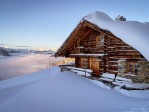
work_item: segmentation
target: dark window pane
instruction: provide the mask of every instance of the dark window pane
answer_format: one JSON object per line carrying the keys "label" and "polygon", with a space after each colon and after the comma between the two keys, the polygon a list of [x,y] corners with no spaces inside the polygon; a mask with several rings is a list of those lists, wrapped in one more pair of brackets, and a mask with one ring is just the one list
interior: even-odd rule
{"label": "dark window pane", "polygon": [[138,75],[138,69],[135,69],[135,74]]}
{"label": "dark window pane", "polygon": [[138,64],[136,62],[135,67],[135,74],[138,75]]}
{"label": "dark window pane", "polygon": [[129,65],[129,72],[133,73],[133,64],[131,62]]}

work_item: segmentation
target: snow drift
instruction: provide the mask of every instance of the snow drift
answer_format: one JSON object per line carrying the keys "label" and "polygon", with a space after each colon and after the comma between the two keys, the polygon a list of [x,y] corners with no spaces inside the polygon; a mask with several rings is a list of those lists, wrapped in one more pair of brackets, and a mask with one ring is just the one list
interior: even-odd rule
{"label": "snow drift", "polygon": [[[13,78],[6,80],[0,82],[0,112],[100,112],[130,112],[130,111],[135,109],[135,112],[145,111],[147,112],[149,109],[149,101],[147,100],[142,100],[125,96],[120,93],[109,88],[107,89],[102,89],[107,87],[100,82],[94,81],[81,76],[71,72],[61,72],[60,74],[60,69],[57,67],[52,67],[49,73],[49,69],[45,70],[39,72],[33,73],[29,75],[25,75],[18,77]],[[143,95],[148,96],[148,91],[146,94],[146,91]],[[140,93],[136,93],[135,96],[140,96]],[[131,95],[134,94],[132,91]]]}

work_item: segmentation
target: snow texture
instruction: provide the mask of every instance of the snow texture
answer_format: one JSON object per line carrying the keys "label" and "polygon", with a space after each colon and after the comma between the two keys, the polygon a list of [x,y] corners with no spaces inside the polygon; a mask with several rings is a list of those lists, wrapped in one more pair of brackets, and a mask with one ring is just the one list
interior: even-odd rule
{"label": "snow texture", "polygon": [[149,90],[149,84],[145,83],[140,83],[142,84],[138,83],[133,83],[131,84],[126,84],[125,86],[129,88],[137,88],[135,89],[139,88],[142,89],[145,88],[143,89],[148,88]]}
{"label": "snow texture", "polygon": [[106,78],[115,79],[115,74],[105,73],[104,74],[103,72],[102,77]]}
{"label": "snow texture", "polygon": [[[1,80],[0,87],[1,87],[0,92],[0,112],[100,112],[98,111],[105,112],[128,112],[135,109],[136,111],[134,112],[140,112],[140,110],[144,110],[147,112],[149,109],[149,101],[147,100],[142,100],[134,98],[129,98],[134,95],[137,97],[141,96],[142,92],[131,92],[131,94],[129,94],[130,92],[129,91],[125,91],[125,95],[126,94],[130,96],[130,97],[125,96],[121,94],[122,93],[124,93],[124,91],[120,93],[116,91],[108,87],[102,83],[98,81],[90,80],[84,77],[74,74],[76,73],[68,72],[68,71],[60,73],[60,69],[57,67],[52,67],[49,73],[49,69],[45,70],[35,73],[14,78],[2,81]],[[143,96],[147,98],[148,91],[143,93],[142,97]]]}
{"label": "snow texture", "polygon": [[117,76],[115,80],[117,81],[121,81],[132,82],[132,80],[130,79],[125,78]]}
{"label": "snow texture", "polygon": [[86,20],[96,25],[105,30],[107,30],[109,31],[119,38],[123,40],[123,41],[137,50],[149,61],[149,51],[148,53],[149,45],[149,23],[142,23],[135,21],[116,21],[112,20],[109,16],[101,12],[96,11],[84,17],[81,21]]}
{"label": "snow texture", "polygon": [[91,76],[91,74],[87,73],[89,72],[75,70],[71,70],[71,72],[77,73],[78,75],[87,76]]}
{"label": "snow texture", "polygon": [[83,71],[91,73],[94,72],[90,69],[85,69],[81,68],[71,67],[68,66],[67,68],[74,70],[75,70]]}

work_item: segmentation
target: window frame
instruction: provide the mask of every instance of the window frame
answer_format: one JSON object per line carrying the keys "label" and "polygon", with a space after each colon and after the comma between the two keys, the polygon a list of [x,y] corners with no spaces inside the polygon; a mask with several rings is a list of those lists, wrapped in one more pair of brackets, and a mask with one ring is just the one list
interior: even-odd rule
{"label": "window frame", "polygon": [[138,63],[136,62],[128,62],[127,71],[129,73],[131,73],[135,75],[138,75]]}
{"label": "window frame", "polygon": [[105,40],[104,36],[97,36],[96,39],[96,46],[104,46]]}
{"label": "window frame", "polygon": [[81,61],[83,70],[84,69],[88,69],[89,67],[89,59],[87,58],[82,58]]}

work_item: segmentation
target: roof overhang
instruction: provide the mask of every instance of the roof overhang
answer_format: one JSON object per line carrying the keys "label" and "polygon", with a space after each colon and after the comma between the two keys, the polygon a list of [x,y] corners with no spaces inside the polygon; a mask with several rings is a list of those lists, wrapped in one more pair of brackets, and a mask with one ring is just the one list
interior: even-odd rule
{"label": "roof overhang", "polygon": [[77,42],[78,39],[82,39],[86,37],[88,35],[93,31],[96,31],[105,35],[112,36],[114,36],[112,33],[106,30],[104,30],[100,28],[96,25],[85,20],[83,21],[82,21],[78,24],[74,30],[70,35],[64,42],[61,46],[57,51],[55,54],[55,57],[62,56],[63,56],[67,57],[70,53],[70,52],[73,47]]}

